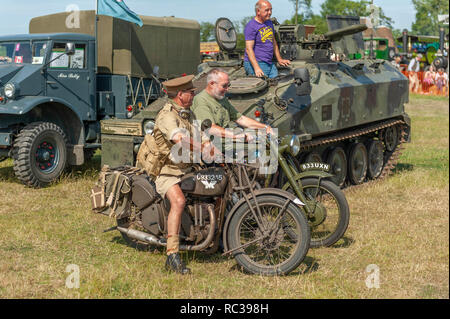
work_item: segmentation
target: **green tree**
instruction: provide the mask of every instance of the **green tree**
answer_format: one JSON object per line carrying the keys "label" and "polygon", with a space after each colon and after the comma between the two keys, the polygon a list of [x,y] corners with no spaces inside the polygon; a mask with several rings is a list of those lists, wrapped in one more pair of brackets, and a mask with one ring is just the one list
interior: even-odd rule
{"label": "green tree", "polygon": [[402,36],[402,31],[404,30],[398,29],[392,29],[392,33],[395,41],[396,41],[396,39]]}
{"label": "green tree", "polygon": [[[300,19],[305,19],[309,18],[313,15],[312,8],[311,4],[312,0],[288,0],[293,4],[294,12],[293,23],[295,23],[295,16],[297,15],[299,24]],[[299,12],[300,10],[301,14],[300,18]],[[296,11],[297,8],[297,13]]]}
{"label": "green tree", "polygon": [[[328,15],[342,15],[359,16],[361,17],[370,15],[370,13],[367,9],[367,6],[372,2],[365,0],[356,1],[344,0],[326,0],[321,6],[321,15],[324,19]],[[380,7],[380,23],[391,28],[394,22],[391,18],[386,16]]]}
{"label": "green tree", "polygon": [[203,42],[213,41],[215,38],[215,25],[209,22],[201,22],[200,25],[200,41]]}
{"label": "green tree", "polygon": [[[328,30],[326,19],[324,18],[320,15],[313,14],[309,17],[303,14],[299,14],[298,17],[298,24],[307,25],[314,25],[315,29],[314,33],[318,34],[322,34],[327,32]],[[294,15],[291,19],[287,20],[284,21],[283,24],[294,24],[295,22],[295,17]]]}
{"label": "green tree", "polygon": [[414,6],[416,10],[416,19],[412,26],[412,33],[424,35],[438,35],[439,31],[438,14],[448,14],[449,10],[449,2],[440,0],[412,0]]}
{"label": "green tree", "polygon": [[241,50],[245,49],[245,38],[244,33],[245,27],[250,20],[253,19],[253,16],[247,16],[238,21],[233,21],[233,24],[237,33],[237,44],[236,49]]}
{"label": "green tree", "polygon": [[[368,12],[367,7],[371,2],[367,0],[352,1],[350,0],[327,0],[322,3],[320,14],[314,14],[311,9],[311,0],[299,0],[299,6],[298,23],[306,25],[315,25],[316,27],[314,33],[321,34],[328,32],[328,25],[326,19],[328,15],[346,15],[363,17],[364,16],[369,16],[370,12]],[[391,28],[394,22],[391,18],[386,16],[380,7],[380,23]],[[283,22],[287,24],[295,24],[295,14],[294,14],[292,18]],[[296,0],[288,0],[293,3],[295,12],[295,4]]]}

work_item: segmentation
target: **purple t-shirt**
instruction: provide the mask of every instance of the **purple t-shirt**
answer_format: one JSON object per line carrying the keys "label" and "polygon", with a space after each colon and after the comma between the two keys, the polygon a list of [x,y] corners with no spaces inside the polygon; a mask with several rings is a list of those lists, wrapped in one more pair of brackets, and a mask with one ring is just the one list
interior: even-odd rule
{"label": "purple t-shirt", "polygon": [[[246,42],[247,41],[255,40],[254,50],[255,56],[257,61],[262,61],[268,63],[272,63],[273,55],[274,51],[273,47],[274,35],[274,28],[273,24],[271,20],[267,20],[262,24],[258,22],[253,18],[246,26],[244,32]],[[244,60],[249,62],[248,56],[246,50]]]}

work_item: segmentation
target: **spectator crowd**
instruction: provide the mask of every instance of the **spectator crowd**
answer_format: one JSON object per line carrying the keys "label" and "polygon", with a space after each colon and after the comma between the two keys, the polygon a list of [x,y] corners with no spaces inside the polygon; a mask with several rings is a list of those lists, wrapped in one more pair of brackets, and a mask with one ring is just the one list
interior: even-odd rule
{"label": "spectator crowd", "polygon": [[401,58],[398,54],[392,62],[392,64],[405,74],[408,78],[410,83],[409,87],[411,92],[423,94],[431,94],[449,96],[449,77],[447,72],[442,68],[436,69],[434,65],[430,66],[423,71],[420,70],[420,61],[422,57],[420,53],[416,58],[412,59],[408,65],[404,65],[400,64]]}

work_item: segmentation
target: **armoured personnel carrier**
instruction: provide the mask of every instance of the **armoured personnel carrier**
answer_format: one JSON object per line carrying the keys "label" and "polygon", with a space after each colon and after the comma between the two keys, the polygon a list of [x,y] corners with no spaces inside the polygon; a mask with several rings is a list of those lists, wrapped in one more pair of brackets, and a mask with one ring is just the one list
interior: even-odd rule
{"label": "armoured personnel carrier", "polygon": [[[386,60],[372,59],[348,60],[344,58],[359,47],[364,50],[362,31],[366,29],[365,25],[340,23],[353,19],[333,20],[338,29],[321,35],[313,34],[311,29],[301,25],[275,25],[276,36],[282,57],[291,61],[290,67],[279,67],[279,76],[274,79],[252,77],[246,76],[242,61],[235,52],[237,35],[232,23],[227,18],[219,18],[216,23],[216,39],[221,49],[220,60],[200,64],[195,81],[198,88],[206,87],[206,75],[209,70],[218,67],[228,72],[231,82],[228,97],[237,110],[243,114],[276,127],[280,136],[296,134],[301,142],[301,152],[291,161],[298,166],[303,162],[326,162],[331,164],[334,182],[341,187],[347,183],[360,184],[369,178],[374,179],[386,176],[394,166],[400,153],[400,144],[409,140],[410,119],[403,108],[409,97],[407,78]],[[134,157],[123,158],[124,153],[117,148],[118,142],[128,149],[127,154],[136,153],[142,137],[138,131],[132,136],[123,134],[125,121],[107,120],[102,123],[102,137],[103,143],[102,162],[111,165],[134,164]],[[162,99],[155,102],[134,118],[136,127],[141,127],[140,132],[151,133],[154,117],[163,104]],[[111,148],[104,148],[109,139]]]}

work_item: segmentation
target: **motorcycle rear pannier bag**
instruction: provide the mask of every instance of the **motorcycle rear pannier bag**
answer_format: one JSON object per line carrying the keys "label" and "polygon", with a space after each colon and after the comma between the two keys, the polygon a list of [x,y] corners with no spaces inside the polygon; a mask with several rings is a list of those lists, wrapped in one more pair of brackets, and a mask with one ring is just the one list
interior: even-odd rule
{"label": "motorcycle rear pannier bag", "polygon": [[152,204],[156,200],[157,196],[156,190],[154,185],[150,182],[148,177],[145,175],[140,175],[133,177],[132,184],[132,202],[141,210],[142,210]]}

